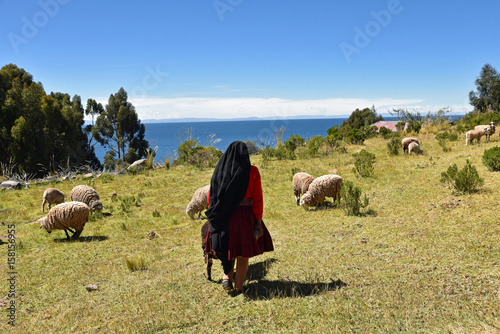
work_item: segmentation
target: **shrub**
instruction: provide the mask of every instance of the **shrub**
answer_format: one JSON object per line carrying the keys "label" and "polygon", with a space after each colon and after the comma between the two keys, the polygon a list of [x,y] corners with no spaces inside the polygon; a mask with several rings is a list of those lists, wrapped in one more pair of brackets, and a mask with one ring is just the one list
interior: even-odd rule
{"label": "shrub", "polygon": [[460,194],[469,194],[477,191],[477,188],[484,184],[484,180],[479,177],[477,170],[474,166],[471,165],[469,160],[467,158],[465,167],[459,171],[456,163],[449,167],[447,171],[441,174],[441,182],[447,184],[449,188]]}
{"label": "shrub", "polygon": [[319,148],[324,141],[324,138],[320,135],[312,137],[307,141],[306,146],[309,151],[309,155],[311,156],[315,156],[318,152]]}
{"label": "shrub", "polygon": [[359,129],[350,129],[347,133],[345,139],[345,141],[349,143],[354,144],[362,145],[366,138],[366,135]]}
{"label": "shrub", "polygon": [[303,146],[306,140],[298,135],[290,135],[290,138],[284,143],[285,147],[288,151],[293,152],[295,151],[297,147]]}
{"label": "shrub", "polygon": [[438,140],[438,143],[441,147],[443,151],[443,152],[447,152],[451,151],[451,148],[447,141],[443,139],[439,139],[441,140]]}
{"label": "shrub", "polygon": [[490,149],[485,150],[483,155],[482,158],[483,164],[487,167],[489,171],[500,171],[500,147],[497,146]]}
{"label": "shrub", "polygon": [[253,155],[258,154],[259,150],[257,145],[256,142],[257,141],[252,141],[246,140],[245,143],[247,146],[249,155]]}
{"label": "shrub", "polygon": [[215,167],[217,163],[222,155],[221,151],[215,148],[211,147],[203,148],[198,150],[190,156],[187,162],[192,165],[199,167],[197,168],[210,167]]}
{"label": "shrub", "polygon": [[341,191],[341,201],[339,198],[340,205],[344,211],[348,216],[359,216],[363,215],[361,211],[362,208],[366,208],[369,204],[369,200],[365,193],[362,201],[362,192],[360,187],[354,185],[353,181],[343,181]]}
{"label": "shrub", "polygon": [[356,172],[362,177],[369,177],[373,175],[374,174],[374,170],[373,163],[375,159],[375,154],[371,153],[370,153],[364,149],[360,151],[360,152],[353,155],[356,159],[354,164],[355,166],[355,172]]}
{"label": "shrub", "polygon": [[388,138],[392,137],[392,130],[389,129],[385,127],[380,127],[379,129],[379,133],[384,139],[388,139]]}
{"label": "shrub", "polygon": [[126,261],[128,269],[132,272],[140,270],[146,270],[146,266],[145,261],[141,256],[137,256],[137,257],[130,258],[126,258]]}
{"label": "shrub", "polygon": [[401,146],[399,137],[392,137],[387,144],[388,150],[390,155],[397,155],[399,154],[399,150]]}

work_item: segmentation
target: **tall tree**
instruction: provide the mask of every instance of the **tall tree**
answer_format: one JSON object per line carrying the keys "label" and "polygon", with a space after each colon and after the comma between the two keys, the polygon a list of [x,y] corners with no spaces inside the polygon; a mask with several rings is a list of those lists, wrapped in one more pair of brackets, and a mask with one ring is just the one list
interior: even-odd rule
{"label": "tall tree", "polygon": [[145,133],[145,127],[139,120],[134,106],[128,100],[127,92],[121,87],[116,94],[110,95],[109,99],[104,111],[96,118],[96,124],[92,130],[93,137],[102,145],[109,149],[108,153],[113,152],[118,155],[118,159],[131,163],[136,160],[146,156],[146,152],[150,144],[144,139]]}
{"label": "tall tree", "polygon": [[474,106],[475,111],[481,112],[485,112],[490,109],[493,111],[500,112],[500,74],[496,70],[496,69],[489,64],[485,64],[481,70],[479,77],[475,81],[477,92],[471,91],[469,94],[470,105]]}
{"label": "tall tree", "polygon": [[377,115],[376,110],[374,106],[371,108],[365,108],[361,110],[357,109],[353,111],[348,119],[342,123],[341,128],[361,129],[362,128],[369,125],[383,120],[383,118],[381,115]]}
{"label": "tall tree", "polygon": [[0,69],[0,162],[13,163],[14,172],[25,172],[31,174],[43,175],[46,170],[54,170],[62,164],[66,165],[69,161],[71,167],[85,163],[100,166],[99,162],[94,153],[87,145],[87,137],[82,129],[84,115],[80,97],[76,95],[71,99],[68,94],[56,93],[46,94],[41,83],[34,82],[32,77],[29,73],[13,64],[9,64]]}

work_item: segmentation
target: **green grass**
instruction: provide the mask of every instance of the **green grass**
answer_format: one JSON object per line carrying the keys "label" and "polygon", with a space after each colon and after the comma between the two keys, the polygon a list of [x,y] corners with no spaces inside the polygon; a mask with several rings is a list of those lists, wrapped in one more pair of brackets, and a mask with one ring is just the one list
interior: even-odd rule
{"label": "green grass", "polygon": [[[80,180],[31,184],[28,190],[0,191],[0,233],[3,240],[0,285],[0,332],[25,333],[214,333],[218,332],[297,333],[500,333],[500,271],[499,174],[488,171],[481,161],[484,150],[499,145],[498,140],[465,147],[464,140],[450,143],[451,150],[444,153],[432,134],[418,135],[424,154],[419,156],[389,155],[387,141],[379,138],[370,139],[362,146],[348,146],[348,153],[295,161],[270,161],[264,169],[259,156],[252,156],[252,162],[260,168],[264,194],[264,220],[273,238],[275,251],[251,259],[247,283],[248,295],[232,298],[224,293],[220,282],[209,282],[205,280],[200,230],[203,220],[190,220],[184,211],[196,188],[209,184],[212,170],[181,166],[93,181],[92,185],[99,193],[104,206],[103,214],[92,216],[78,241],[66,242],[64,231],[45,232],[29,222],[42,217],[41,206],[43,190],[54,186],[68,195],[73,186],[89,182]],[[296,205],[291,184],[293,170],[305,171],[314,176],[336,173],[358,185],[369,198],[371,214],[362,217],[346,216],[340,207],[306,211]],[[462,167],[468,158],[485,183],[477,194],[457,196],[439,182],[441,173],[454,163]],[[17,317],[15,328],[8,325],[4,302],[8,302],[7,232],[9,224],[16,224],[16,267]],[[376,155],[373,177],[361,178],[353,173],[354,154],[362,149]],[[223,275],[220,263],[215,260],[212,275],[217,281]],[[99,290],[88,292],[85,287],[94,283]],[[155,238],[146,237],[151,230],[160,235]]]}

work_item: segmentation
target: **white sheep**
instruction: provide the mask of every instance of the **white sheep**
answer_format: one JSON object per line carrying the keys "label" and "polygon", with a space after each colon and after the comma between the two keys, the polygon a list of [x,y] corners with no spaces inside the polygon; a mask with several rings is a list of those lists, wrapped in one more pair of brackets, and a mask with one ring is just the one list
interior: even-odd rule
{"label": "white sheep", "polygon": [[307,173],[303,172],[297,172],[299,173],[294,174],[292,182],[293,192],[296,198],[297,205],[300,205],[300,197],[305,193],[306,193],[311,183],[314,179],[314,177]]}
{"label": "white sheep", "polygon": [[341,176],[334,174],[328,174],[319,177],[314,180],[309,186],[308,190],[302,197],[300,201],[300,205],[306,210],[312,206],[316,206],[323,203],[326,197],[332,197],[334,202],[340,198],[340,193],[342,180]]}
{"label": "white sheep", "polygon": [[48,210],[50,210],[52,205],[52,204],[56,205],[64,202],[64,198],[65,198],[64,194],[59,190],[55,188],[49,188],[44,191],[43,195],[42,208],[42,212],[44,212],[45,203],[48,203]]}
{"label": "white sheep", "polygon": [[98,212],[102,211],[103,207],[102,203],[98,194],[92,187],[85,185],[78,185],[71,190],[70,195],[71,201],[77,201],[82,202],[86,204],[90,207],[91,212],[97,211]]}
{"label": "white sheep", "polygon": [[419,142],[417,138],[409,137],[407,137],[402,139],[402,145],[403,151],[405,154],[408,150],[408,147],[410,143],[415,142],[419,144]]}
{"label": "white sheep", "polygon": [[417,142],[411,142],[408,146],[408,154],[411,155],[411,153],[420,154],[422,153],[422,149],[421,151],[420,146]]}
{"label": "white sheep", "polygon": [[480,130],[485,128],[489,128],[489,132],[487,133],[485,133],[486,138],[486,142],[488,142],[490,138],[490,136],[494,134],[495,132],[495,126],[494,122],[491,122],[487,125],[479,125],[474,128],[476,130]]}
{"label": "white sheep", "polygon": [[186,210],[187,215],[193,220],[197,213],[200,219],[202,211],[208,209],[208,196],[210,185],[206,185],[197,189],[194,193],[191,200],[188,204]]}
{"label": "white sheep", "polygon": [[489,133],[490,129],[489,127],[485,127],[482,129],[478,129],[470,130],[466,132],[466,147],[469,143],[469,141],[472,145],[473,140],[476,139],[477,139],[477,143],[479,143],[482,136],[486,134],[487,133]]}
{"label": "white sheep", "polygon": [[40,223],[40,228],[45,229],[49,234],[54,230],[60,229],[64,230],[68,239],[71,239],[67,231],[69,230],[72,234],[71,238],[75,239],[79,237],[86,223],[89,219],[90,209],[87,204],[80,202],[73,201],[62,203],[51,208],[46,216],[37,220],[33,223]]}

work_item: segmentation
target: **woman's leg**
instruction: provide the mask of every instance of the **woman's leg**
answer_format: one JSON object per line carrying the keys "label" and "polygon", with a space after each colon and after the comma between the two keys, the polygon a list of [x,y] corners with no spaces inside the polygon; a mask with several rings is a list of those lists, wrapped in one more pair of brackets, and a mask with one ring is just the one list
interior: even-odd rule
{"label": "woman's leg", "polygon": [[243,287],[244,280],[245,280],[249,262],[249,258],[237,258],[236,269],[235,285],[235,289],[241,291]]}

